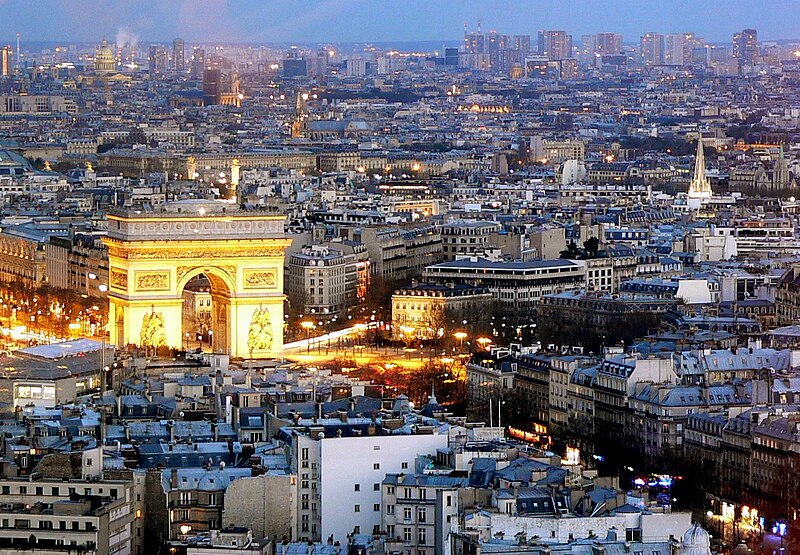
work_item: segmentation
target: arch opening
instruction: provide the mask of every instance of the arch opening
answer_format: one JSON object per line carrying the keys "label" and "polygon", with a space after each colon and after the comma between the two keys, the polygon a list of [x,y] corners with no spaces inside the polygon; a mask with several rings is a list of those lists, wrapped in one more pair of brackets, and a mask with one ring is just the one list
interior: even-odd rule
{"label": "arch opening", "polygon": [[230,313],[232,291],[225,278],[215,273],[213,269],[198,269],[186,275],[179,287],[179,292],[183,301],[182,310],[181,335],[184,349],[188,351],[199,351],[222,353],[228,352],[231,338],[230,321]]}

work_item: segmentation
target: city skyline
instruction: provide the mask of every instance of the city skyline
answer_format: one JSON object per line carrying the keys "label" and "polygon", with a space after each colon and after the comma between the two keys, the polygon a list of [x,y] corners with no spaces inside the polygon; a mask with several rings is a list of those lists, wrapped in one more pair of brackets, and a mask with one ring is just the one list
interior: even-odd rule
{"label": "city skyline", "polygon": [[320,2],[254,2],[250,0],[212,0],[175,2],[115,0],[46,0],[34,4],[18,0],[0,0],[0,8],[6,13],[0,22],[0,37],[7,42],[20,33],[23,41],[57,41],[90,42],[105,36],[112,40],[121,35],[134,42],[160,42],[179,36],[190,42],[220,42],[253,43],[452,41],[461,38],[466,23],[470,32],[477,31],[479,22],[484,33],[493,30],[509,34],[534,34],[540,29],[563,29],[575,36],[606,31],[621,33],[627,43],[635,43],[644,32],[674,33],[692,31],[712,42],[729,42],[733,33],[745,28],[757,28],[761,41],[797,39],[794,22],[800,19],[800,5],[789,0],[743,1],[719,10],[709,1],[674,1],[667,10],[661,3],[624,0],[601,3],[590,0],[546,1],[533,5],[523,1],[489,3],[467,0],[437,2],[435,7],[421,0],[410,0],[402,3],[402,10],[395,1],[335,0]]}

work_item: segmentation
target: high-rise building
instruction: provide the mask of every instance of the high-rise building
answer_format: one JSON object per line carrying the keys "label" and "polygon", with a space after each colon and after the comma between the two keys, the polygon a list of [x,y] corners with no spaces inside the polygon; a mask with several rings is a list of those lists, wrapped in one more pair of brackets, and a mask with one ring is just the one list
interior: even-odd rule
{"label": "high-rise building", "polygon": [[193,51],[191,69],[193,79],[198,79],[202,78],[205,67],[205,50],[198,47],[194,47]]}
{"label": "high-rise building", "polygon": [[167,49],[161,46],[155,45],[151,45],[149,49],[148,58],[148,66],[151,74],[157,74],[165,72],[169,66],[169,53]]}
{"label": "high-rise building", "polygon": [[594,65],[597,51],[597,35],[592,34],[590,35],[581,35],[581,46],[578,54],[578,58],[581,63],[590,65]]}
{"label": "high-rise building", "polygon": [[306,77],[308,74],[308,66],[305,58],[297,57],[288,57],[282,61],[282,73],[283,77],[291,78],[294,77]]}
{"label": "high-rise building", "polygon": [[750,66],[754,65],[758,56],[758,48],[757,31],[754,29],[746,29],[741,32],[733,34],[733,58],[737,59],[740,71],[745,66]]}
{"label": "high-rise building", "polygon": [[684,54],[686,47],[686,34],[679,33],[681,34],[667,34],[665,40],[665,65],[671,65],[680,66],[684,65]]}
{"label": "high-rise building", "polygon": [[12,47],[10,46],[4,46],[0,51],[0,77],[6,77],[10,75],[11,71]]}
{"label": "high-rise building", "polygon": [[531,49],[531,39],[530,35],[515,35],[513,38],[514,49],[523,53],[523,55],[530,53]]}
{"label": "high-rise building", "polygon": [[346,62],[346,75],[350,77],[362,77],[366,75],[367,71],[367,61],[362,58],[348,58]]}
{"label": "high-rise building", "polygon": [[665,62],[665,39],[663,34],[649,32],[640,37],[640,53],[642,64],[648,66],[663,65]]}
{"label": "high-rise building", "polygon": [[206,68],[203,73],[203,101],[205,106],[215,105],[220,103],[221,97],[221,73],[219,69]]}
{"label": "high-rise building", "polygon": [[538,52],[540,55],[547,56],[549,61],[556,61],[572,57],[572,36],[563,31],[559,30],[552,31],[542,30],[538,34]]}
{"label": "high-rise building", "polygon": [[485,50],[485,39],[483,34],[476,33],[465,34],[464,42],[465,40],[464,48],[466,53],[473,54],[483,54]]}
{"label": "high-rise building", "polygon": [[176,38],[173,42],[173,68],[177,73],[181,73],[185,72],[186,67],[185,62],[185,45],[184,40],[180,38]]}
{"label": "high-rise building", "polygon": [[445,48],[445,65],[454,67],[458,66],[459,62],[459,55],[458,48],[450,47]]}
{"label": "high-rise building", "polygon": [[606,55],[619,55],[622,51],[623,36],[621,34],[606,32],[596,34],[596,45],[597,51],[601,56]]}

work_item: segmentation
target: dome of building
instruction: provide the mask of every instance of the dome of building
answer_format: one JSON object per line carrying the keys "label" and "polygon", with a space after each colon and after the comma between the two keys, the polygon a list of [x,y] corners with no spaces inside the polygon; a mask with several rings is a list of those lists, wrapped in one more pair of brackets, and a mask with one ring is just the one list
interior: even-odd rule
{"label": "dome of building", "polygon": [[96,49],[94,60],[94,68],[96,73],[110,73],[116,71],[116,62],[113,50],[109,45],[106,39],[103,39],[99,48]]}
{"label": "dome of building", "polygon": [[697,522],[684,533],[683,540],[683,555],[710,555],[710,537],[707,531],[702,528]]}

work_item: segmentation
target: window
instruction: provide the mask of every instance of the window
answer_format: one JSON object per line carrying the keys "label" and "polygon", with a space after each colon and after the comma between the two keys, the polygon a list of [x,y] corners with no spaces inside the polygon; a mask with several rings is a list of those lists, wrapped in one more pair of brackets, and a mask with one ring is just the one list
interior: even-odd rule
{"label": "window", "polygon": [[354,490],[355,492],[359,492],[360,490],[360,484],[354,484]]}
{"label": "window", "polygon": [[373,486],[373,491],[380,491],[380,483],[374,483]]}
{"label": "window", "polygon": [[426,521],[426,509],[424,508],[419,508],[417,518],[418,516],[418,523],[425,523]]}
{"label": "window", "polygon": [[402,462],[401,464],[401,468],[404,469],[408,469],[408,462]]}
{"label": "window", "polygon": [[387,505],[386,508],[386,514],[389,515],[394,515],[395,511],[395,506],[393,505]]}
{"label": "window", "polygon": [[380,504],[378,503],[373,505],[373,511],[375,512],[379,512],[380,510]]}
{"label": "window", "polygon": [[418,543],[421,544],[425,544],[426,542],[426,528],[422,528],[418,530]]}
{"label": "window", "polygon": [[412,511],[411,507],[404,507],[403,512],[403,516],[404,520],[408,520],[410,521],[412,517]]}
{"label": "window", "polygon": [[373,465],[373,469],[376,470],[380,470],[380,463],[374,463]]}
{"label": "window", "polygon": [[360,506],[361,505],[358,504],[354,505],[354,511],[355,513],[359,513],[360,511]]}
{"label": "window", "polygon": [[407,527],[403,527],[403,541],[408,542],[412,541],[411,540],[412,534],[411,528]]}

